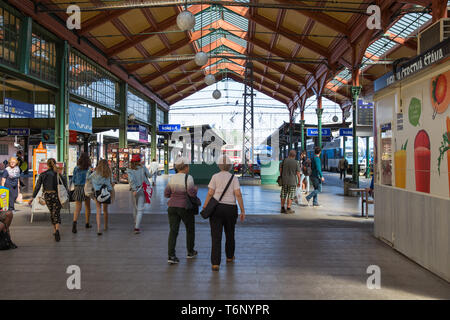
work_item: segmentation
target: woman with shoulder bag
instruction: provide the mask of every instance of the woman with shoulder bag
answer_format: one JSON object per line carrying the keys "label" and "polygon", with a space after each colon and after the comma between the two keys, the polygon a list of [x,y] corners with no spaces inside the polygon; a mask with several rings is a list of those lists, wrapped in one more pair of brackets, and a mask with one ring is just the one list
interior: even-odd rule
{"label": "woman with shoulder bag", "polygon": [[141,156],[136,154],[132,156],[130,164],[130,168],[127,169],[127,171],[130,188],[132,192],[133,209],[134,223],[135,221],[134,230],[135,235],[140,233],[140,225],[142,218],[146,197],[144,187],[144,182],[148,187],[150,184],[149,178],[151,177],[149,170],[141,164]]}
{"label": "woman with shoulder bag", "polygon": [[221,171],[212,176],[211,180],[208,186],[209,190],[202,209],[205,209],[212,198],[218,201],[218,204],[210,218],[211,237],[212,241],[211,255],[212,271],[218,271],[221,261],[221,250],[222,234],[224,229],[226,240],[225,247],[227,262],[233,262],[235,258],[234,254],[235,250],[235,225],[237,221],[238,215],[237,201],[241,210],[240,219],[243,223],[245,219],[245,212],[242,195],[238,179],[229,172],[232,167],[231,161],[226,155],[219,157],[218,166]]}
{"label": "woman with shoulder bag", "polygon": [[64,177],[59,174],[55,159],[51,158],[47,160],[47,165],[48,169],[44,172],[40,174],[36,185],[33,194],[32,199],[30,202],[30,206],[36,197],[42,185],[43,188],[43,193],[46,204],[50,212],[51,216],[51,221],[54,229],[54,233],[55,241],[60,242],[60,231],[61,218],[60,213],[62,206],[58,196],[58,189],[59,179],[67,190],[67,183]]}
{"label": "woman with shoulder bag", "polygon": [[78,161],[76,166],[73,171],[72,182],[74,186],[74,189],[72,198],[75,202],[75,208],[73,220],[72,232],[77,234],[77,220],[81,211],[83,201],[85,204],[86,228],[91,228],[91,225],[89,224],[91,212],[90,202],[90,198],[86,196],[84,191],[84,187],[86,183],[86,178],[91,166],[91,161],[87,153],[82,153]]}
{"label": "woman with shoulder bag", "polygon": [[181,220],[185,224],[186,230],[186,236],[187,258],[193,258],[199,253],[194,249],[195,241],[195,218],[194,214],[186,209],[187,196],[196,197],[198,189],[194,184],[192,176],[188,175],[189,171],[189,166],[188,161],[182,158],[180,158],[175,161],[175,167],[177,171],[177,174],[171,176],[164,192],[164,197],[169,198],[168,205],[168,215],[170,227],[168,242],[168,264],[176,264],[180,261],[176,256],[175,250],[179,227]]}
{"label": "woman with shoulder bag", "polygon": [[111,200],[113,191],[112,174],[108,164],[107,160],[101,159],[98,164],[95,170],[92,174],[86,178],[91,181],[94,191],[94,198],[96,202],[96,213],[97,231],[97,235],[102,235],[101,228],[101,210],[103,205],[104,221],[104,231],[106,231],[108,227],[108,204],[111,204]]}

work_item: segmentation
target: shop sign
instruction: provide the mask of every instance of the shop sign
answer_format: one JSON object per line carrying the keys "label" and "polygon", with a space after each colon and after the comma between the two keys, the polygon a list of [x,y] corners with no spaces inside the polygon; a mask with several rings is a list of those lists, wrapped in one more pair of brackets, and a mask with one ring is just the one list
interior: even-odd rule
{"label": "shop sign", "polygon": [[30,134],[30,129],[28,128],[8,128],[7,131],[7,135],[10,136],[29,136]]}
{"label": "shop sign", "polygon": [[351,128],[340,128],[339,132],[339,136],[353,136],[353,129]]}
{"label": "shop sign", "polygon": [[[316,128],[307,128],[307,136],[311,137],[318,136],[318,129]],[[331,136],[331,129],[329,128],[322,128],[322,136]]]}
{"label": "shop sign", "polygon": [[34,104],[32,104],[13,99],[9,98],[4,98],[4,112],[11,115],[19,116],[27,118],[34,118]]}
{"label": "shop sign", "polygon": [[160,124],[158,127],[158,131],[161,132],[180,132],[181,130],[181,125],[179,124]]}
{"label": "shop sign", "polygon": [[92,133],[92,109],[70,102],[69,105],[69,130],[86,133]]}
{"label": "shop sign", "polygon": [[404,63],[398,67],[395,73],[391,71],[375,81],[374,84],[374,91],[376,92],[384,88],[393,84],[398,81],[402,80],[419,72],[426,68],[438,63],[442,61],[450,55],[450,37],[422,54]]}

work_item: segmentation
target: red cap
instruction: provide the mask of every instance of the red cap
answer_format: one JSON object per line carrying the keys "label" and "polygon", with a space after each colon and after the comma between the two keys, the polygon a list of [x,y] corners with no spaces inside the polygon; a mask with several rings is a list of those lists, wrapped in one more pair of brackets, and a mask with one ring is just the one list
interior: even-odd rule
{"label": "red cap", "polygon": [[138,154],[134,154],[132,157],[131,162],[141,162],[141,156]]}

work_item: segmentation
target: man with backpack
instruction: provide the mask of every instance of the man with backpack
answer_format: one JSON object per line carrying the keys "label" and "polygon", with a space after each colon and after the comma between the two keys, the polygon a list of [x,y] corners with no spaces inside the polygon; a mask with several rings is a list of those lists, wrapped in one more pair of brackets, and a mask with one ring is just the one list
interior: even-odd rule
{"label": "man with backpack", "polygon": [[320,207],[319,203],[318,202],[318,195],[322,190],[322,183],[324,180],[324,178],[321,171],[321,159],[320,161],[321,148],[319,147],[315,147],[314,152],[315,153],[314,158],[312,162],[312,166],[311,181],[313,185],[314,189],[305,199],[307,200],[309,206],[310,199],[313,198],[313,206],[316,207]]}

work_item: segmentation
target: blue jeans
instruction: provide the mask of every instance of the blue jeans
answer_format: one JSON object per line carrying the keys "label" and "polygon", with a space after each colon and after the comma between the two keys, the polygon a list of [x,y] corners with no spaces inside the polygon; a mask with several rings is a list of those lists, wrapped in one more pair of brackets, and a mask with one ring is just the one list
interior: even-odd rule
{"label": "blue jeans", "polygon": [[322,192],[322,184],[320,178],[316,177],[310,177],[311,179],[311,181],[314,187],[314,191],[311,192],[306,198],[306,199],[308,202],[311,198],[312,196],[313,200],[313,205],[318,205],[318,194]]}

